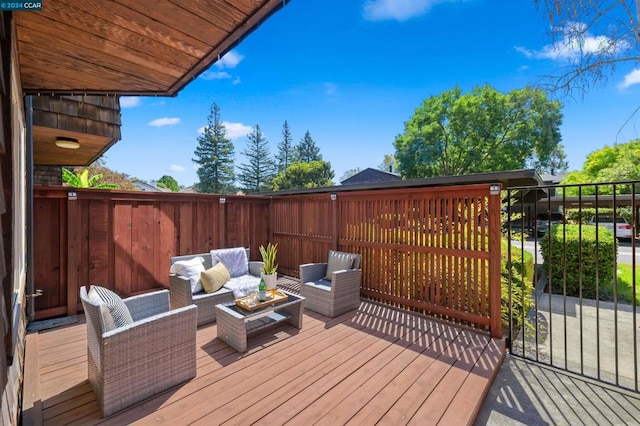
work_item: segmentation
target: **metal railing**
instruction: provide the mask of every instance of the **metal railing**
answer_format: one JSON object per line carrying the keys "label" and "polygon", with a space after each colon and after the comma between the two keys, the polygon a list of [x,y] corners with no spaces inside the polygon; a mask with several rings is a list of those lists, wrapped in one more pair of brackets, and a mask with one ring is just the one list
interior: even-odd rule
{"label": "metal railing", "polygon": [[562,185],[509,188],[503,200],[503,233],[510,235],[507,255],[509,328],[508,344],[511,354],[636,391],[639,389],[638,370],[639,360],[637,310],[638,291],[636,282],[638,273],[637,232],[640,182],[610,182],[584,185]]}

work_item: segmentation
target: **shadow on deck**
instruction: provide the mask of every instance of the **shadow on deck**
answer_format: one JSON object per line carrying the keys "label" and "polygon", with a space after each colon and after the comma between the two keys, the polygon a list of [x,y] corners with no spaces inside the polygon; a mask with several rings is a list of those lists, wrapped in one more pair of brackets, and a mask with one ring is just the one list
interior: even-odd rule
{"label": "shadow on deck", "polygon": [[[248,353],[238,353],[216,337],[216,324],[199,327],[197,337],[197,377],[106,419],[102,419],[95,397],[87,379],[86,344],[86,326],[82,316],[78,324],[28,334],[25,386],[31,393],[25,396],[23,412],[29,421],[46,425],[75,424],[94,424],[117,425],[133,423],[198,424],[348,424],[472,424],[504,357],[504,341],[491,339],[488,335],[411,313],[364,301],[358,310],[331,319],[306,310],[301,330],[282,324],[250,339]],[[278,281],[281,288],[297,291],[294,281]]]}

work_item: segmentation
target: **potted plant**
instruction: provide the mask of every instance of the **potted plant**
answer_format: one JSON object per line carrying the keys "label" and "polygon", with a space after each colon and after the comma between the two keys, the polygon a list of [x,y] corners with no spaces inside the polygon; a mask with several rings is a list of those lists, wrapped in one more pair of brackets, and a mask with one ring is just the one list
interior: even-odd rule
{"label": "potted plant", "polygon": [[268,290],[276,290],[277,273],[277,269],[278,265],[275,263],[277,251],[277,244],[268,243],[267,247],[261,246],[259,248],[263,261],[262,276],[265,281],[266,286]]}

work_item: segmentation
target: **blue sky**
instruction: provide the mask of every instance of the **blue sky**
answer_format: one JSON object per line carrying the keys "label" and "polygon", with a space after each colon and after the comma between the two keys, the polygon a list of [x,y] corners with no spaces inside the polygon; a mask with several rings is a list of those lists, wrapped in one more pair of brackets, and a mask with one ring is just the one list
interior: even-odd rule
{"label": "blue sky", "polygon": [[[295,144],[309,131],[325,160],[331,163],[338,184],[345,171],[355,168],[378,167],[385,154],[394,154],[393,142],[422,100],[458,85],[465,91],[485,83],[505,92],[532,84],[566,64],[562,56],[553,51],[542,11],[536,9],[533,0],[294,0],[270,18],[220,61],[181,91],[177,97],[122,97],[122,139],[106,152],[107,167],[150,182],[168,173],[182,185],[189,186],[199,181],[193,159],[199,133],[204,126],[212,103],[217,103],[228,135],[234,141],[237,165],[247,161],[240,153],[246,146],[246,135],[257,123],[269,141],[272,155],[281,139],[283,121],[288,120]],[[562,98],[564,119],[561,132],[571,171],[581,168],[587,154],[608,144],[623,143],[638,137],[640,118],[632,115],[639,106],[640,76],[629,65],[619,67],[606,83],[590,90],[584,97]]]}

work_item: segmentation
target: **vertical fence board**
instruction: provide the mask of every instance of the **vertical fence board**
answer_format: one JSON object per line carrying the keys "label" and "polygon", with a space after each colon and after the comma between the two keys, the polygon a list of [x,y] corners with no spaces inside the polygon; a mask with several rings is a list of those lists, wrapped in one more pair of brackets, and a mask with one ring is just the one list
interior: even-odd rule
{"label": "vertical fence board", "polygon": [[115,202],[113,206],[114,211],[113,214],[114,264],[114,281],[111,285],[117,286],[127,285],[124,283],[131,283],[132,277],[132,269],[134,266],[133,258],[132,235],[133,226],[132,219],[132,208],[131,204],[120,202]]}

